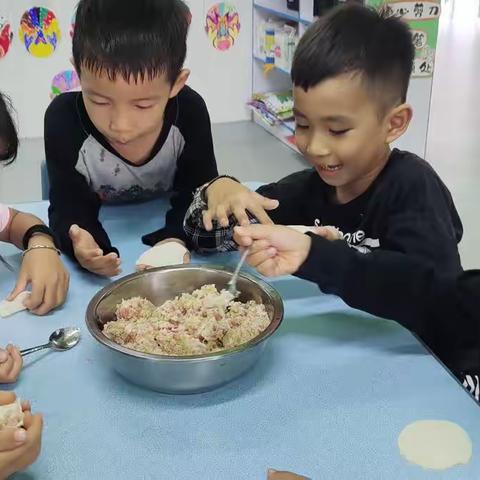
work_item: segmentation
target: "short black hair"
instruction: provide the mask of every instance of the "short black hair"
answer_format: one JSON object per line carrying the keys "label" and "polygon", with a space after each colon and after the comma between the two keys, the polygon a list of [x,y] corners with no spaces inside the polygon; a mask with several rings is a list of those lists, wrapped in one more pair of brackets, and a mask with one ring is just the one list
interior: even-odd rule
{"label": "short black hair", "polygon": [[333,10],[313,24],[301,39],[295,53],[291,74],[294,85],[307,90],[323,81],[345,73],[360,74],[367,87],[383,104],[387,103],[390,108],[392,104],[405,102],[415,54],[410,30],[406,23],[397,18],[387,16],[384,10],[379,11],[356,4],[347,4]]}
{"label": "short black hair", "polygon": [[17,156],[19,143],[17,131],[11,112],[13,110],[11,102],[8,98],[0,92],[0,162],[4,162],[7,164],[13,162]]}
{"label": "short black hair", "polygon": [[168,81],[173,84],[184,64],[187,49],[186,44],[191,12],[182,0],[80,0],[77,8],[73,39],[73,58],[78,74],[81,75],[81,68],[84,67],[97,73],[105,72],[112,81],[120,74],[127,82],[132,76],[135,80],[147,78],[151,79],[161,74],[166,74]]}

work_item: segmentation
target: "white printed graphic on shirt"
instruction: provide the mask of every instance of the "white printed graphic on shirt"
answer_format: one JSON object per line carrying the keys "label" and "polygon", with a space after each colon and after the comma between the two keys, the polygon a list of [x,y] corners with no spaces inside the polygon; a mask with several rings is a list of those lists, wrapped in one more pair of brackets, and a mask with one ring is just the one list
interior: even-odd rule
{"label": "white printed graphic on shirt", "polygon": [[[334,227],[338,229],[343,238],[351,248],[355,248],[357,250],[361,253],[370,253],[372,250],[380,247],[380,243],[379,239],[374,239],[366,237],[365,231],[361,230],[358,230],[355,232],[350,233],[350,232],[345,233],[336,227]],[[321,219],[315,219],[314,223],[316,227],[322,226]]]}
{"label": "white printed graphic on shirt", "polygon": [[185,141],[180,131],[176,126],[172,126],[165,142],[161,149],[148,163],[138,166],[131,165],[107,150],[91,135],[86,139],[80,151],[76,169],[86,180],[92,190],[98,194],[102,201],[110,203],[137,200],[144,200],[169,191],[173,188],[174,177],[177,169],[177,161],[185,146]]}

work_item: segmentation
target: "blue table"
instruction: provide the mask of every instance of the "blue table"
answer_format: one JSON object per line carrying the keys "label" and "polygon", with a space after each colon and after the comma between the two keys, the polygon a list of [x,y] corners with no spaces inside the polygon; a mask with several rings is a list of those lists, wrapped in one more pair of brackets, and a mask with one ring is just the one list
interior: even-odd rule
{"label": "blue table", "polygon": [[[78,347],[67,353],[46,353],[27,357],[24,371],[15,389],[19,395],[32,400],[34,410],[42,412],[46,418],[42,456],[26,473],[17,475],[16,479],[67,480],[132,480],[143,479],[262,480],[268,467],[292,470],[321,480],[467,479],[480,478],[480,410],[472,399],[410,333],[394,323],[375,319],[349,309],[337,298],[320,294],[314,285],[292,278],[284,278],[272,282],[285,299],[286,315],[283,326],[270,343],[260,364],[251,373],[230,385],[208,394],[181,397],[161,395],[129,384],[102,364],[102,349],[89,335],[83,322],[87,302],[107,281],[89,275],[72,266],[71,292],[66,306],[43,319],[24,313],[0,321],[0,345],[11,341],[24,348],[43,342],[54,328],[69,325],[80,326],[84,336]],[[397,434],[410,422],[426,418],[451,420],[463,426],[473,439],[474,452],[471,464],[443,472],[429,472],[408,464],[398,453]],[[122,254],[125,274],[131,272],[136,258],[144,249],[139,236],[156,228],[161,221],[166,204],[158,201],[145,205],[105,208],[102,213],[105,225]],[[15,274],[1,270],[0,295],[5,296],[13,286]],[[22,208],[46,219],[46,203],[26,205]],[[10,246],[2,246],[10,261],[19,263],[19,257]],[[236,255],[223,255],[214,260],[233,264]]]}

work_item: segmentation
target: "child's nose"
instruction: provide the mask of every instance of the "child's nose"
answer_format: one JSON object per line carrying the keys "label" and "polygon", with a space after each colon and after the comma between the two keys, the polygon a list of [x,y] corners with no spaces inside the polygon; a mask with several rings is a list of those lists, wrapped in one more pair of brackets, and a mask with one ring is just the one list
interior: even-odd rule
{"label": "child's nose", "polygon": [[111,131],[119,134],[128,133],[130,130],[130,124],[128,116],[124,114],[118,113],[112,115],[110,119],[110,127]]}
{"label": "child's nose", "polygon": [[319,135],[313,135],[309,140],[308,145],[307,143],[306,149],[307,153],[311,156],[320,157],[328,156],[330,154],[330,150],[323,137]]}

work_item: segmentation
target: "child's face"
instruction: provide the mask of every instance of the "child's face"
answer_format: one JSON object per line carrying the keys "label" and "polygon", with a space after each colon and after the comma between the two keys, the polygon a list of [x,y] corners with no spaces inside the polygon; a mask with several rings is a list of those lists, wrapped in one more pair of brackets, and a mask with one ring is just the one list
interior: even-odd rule
{"label": "child's face", "polygon": [[350,186],[369,178],[374,179],[384,166],[389,153],[388,145],[394,138],[391,121],[392,112],[388,112],[384,118],[380,118],[378,105],[369,96],[358,75],[345,74],[324,81],[306,91],[299,87],[294,87],[295,116],[297,125],[296,138],[298,148],[326,183],[339,189]]}
{"label": "child's face", "polygon": [[157,139],[163,125],[163,118],[168,99],[175,97],[184,85],[188,77],[188,71],[182,71],[173,86],[164,74],[159,75],[151,80],[147,78],[136,82],[132,78],[128,83],[119,74],[113,82],[105,72],[95,73],[82,67],[81,76],[81,82],[84,104],[91,121],[117,152],[132,162],[137,163],[148,157]]}

